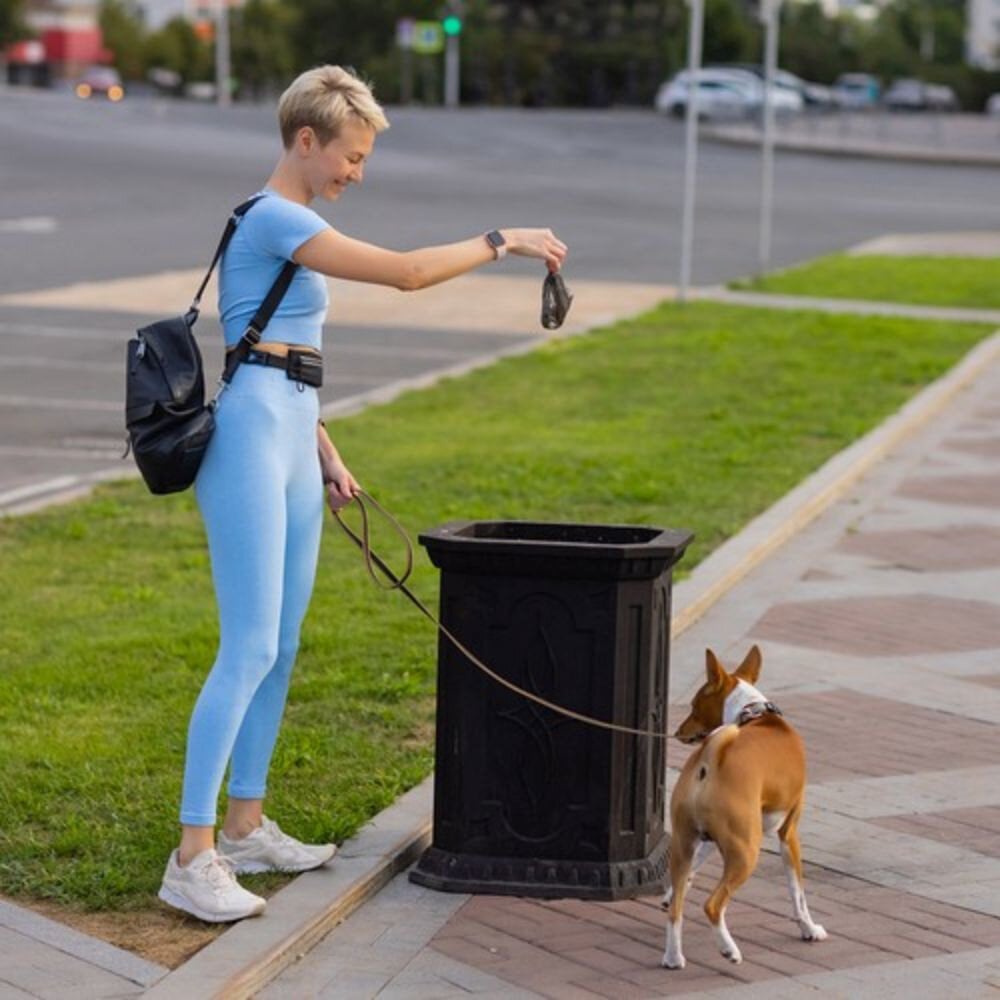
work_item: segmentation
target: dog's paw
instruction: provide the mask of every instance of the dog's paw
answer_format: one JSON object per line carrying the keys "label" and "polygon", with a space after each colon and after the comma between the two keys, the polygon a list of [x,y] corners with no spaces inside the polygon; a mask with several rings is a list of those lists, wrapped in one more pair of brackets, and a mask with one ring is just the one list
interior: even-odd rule
{"label": "dog's paw", "polygon": [[743,959],[741,952],[737,946],[733,945],[731,948],[723,949],[722,954],[727,960],[734,964],[741,964]]}
{"label": "dog's paw", "polygon": [[662,898],[660,904],[661,909],[665,911],[669,910],[673,894],[672,889],[668,889],[664,896]]}
{"label": "dog's paw", "polygon": [[669,969],[683,969],[686,964],[686,960],[682,953],[672,954],[669,952],[665,952],[661,961],[662,967]]}
{"label": "dog's paw", "polygon": [[822,925],[816,924],[801,928],[801,935],[803,940],[808,941],[822,941],[828,939],[828,934]]}

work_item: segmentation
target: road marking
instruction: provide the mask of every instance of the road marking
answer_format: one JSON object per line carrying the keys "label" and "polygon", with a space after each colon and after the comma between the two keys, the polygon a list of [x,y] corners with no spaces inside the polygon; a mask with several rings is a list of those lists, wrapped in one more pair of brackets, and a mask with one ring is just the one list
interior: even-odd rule
{"label": "road marking", "polygon": [[[81,361],[31,356],[18,356],[4,357],[0,356],[0,368],[81,371],[124,374],[124,363]],[[324,385],[355,385],[359,384],[378,385],[385,381],[385,377],[373,375],[354,375],[342,372],[324,374]],[[385,353],[394,355],[398,352],[386,351]]]}
{"label": "road marking", "polygon": [[76,410],[82,410],[104,412],[124,412],[124,407],[122,402],[95,400],[65,399],[41,396],[37,397],[0,394],[0,405],[37,409]]}
{"label": "road marking", "polygon": [[36,458],[69,458],[88,459],[104,461],[112,459],[121,458],[124,450],[124,437],[122,447],[116,451],[105,447],[103,449],[34,447],[30,446],[0,445],[0,456]]}
{"label": "road marking", "polygon": [[0,322],[0,335],[13,336],[34,336],[83,340],[119,341],[123,343],[125,338],[129,335],[126,331],[116,332],[74,327],[41,326],[32,324],[4,322]]}
{"label": "road marking", "polygon": [[123,367],[121,363],[100,362],[52,358],[37,356],[18,356],[0,356],[0,367],[5,367],[25,369],[32,368],[52,370],[90,371],[94,372],[113,371],[121,371]]}
{"label": "road marking", "polygon": [[53,217],[45,216],[35,216],[10,219],[0,219],[0,232],[39,234],[45,234],[55,232],[58,228],[58,223]]}
{"label": "road marking", "polygon": [[21,501],[29,499],[40,494],[66,489],[74,486],[80,483],[80,477],[72,476],[63,476],[47,480],[43,482],[24,486],[0,493],[0,508]]}

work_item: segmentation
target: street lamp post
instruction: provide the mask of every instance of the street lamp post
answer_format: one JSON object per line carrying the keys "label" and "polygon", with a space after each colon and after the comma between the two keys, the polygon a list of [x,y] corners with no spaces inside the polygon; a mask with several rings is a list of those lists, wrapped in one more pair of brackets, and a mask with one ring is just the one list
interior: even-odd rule
{"label": "street lamp post", "polygon": [[682,302],[686,301],[691,278],[697,160],[698,87],[697,78],[701,65],[704,15],[704,0],[687,0],[690,10],[689,18],[685,153],[681,264],[678,300]]}
{"label": "street lamp post", "polygon": [[773,200],[774,146],[774,128],[775,122],[773,92],[777,67],[779,20],[781,0],[761,0],[760,16],[765,32],[764,90],[762,144],[761,200],[758,257],[758,271],[762,274],[769,269],[771,256]]}
{"label": "street lamp post", "polygon": [[216,7],[215,57],[216,95],[217,104],[221,107],[228,107],[231,102],[231,96],[229,83],[231,74],[229,21],[228,12],[228,0],[217,0]]}

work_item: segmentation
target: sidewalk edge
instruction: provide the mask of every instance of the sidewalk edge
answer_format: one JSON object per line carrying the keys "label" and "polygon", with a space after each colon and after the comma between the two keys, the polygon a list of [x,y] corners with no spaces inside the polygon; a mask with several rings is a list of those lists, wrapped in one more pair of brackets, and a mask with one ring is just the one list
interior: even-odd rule
{"label": "sidewalk edge", "polygon": [[430,843],[431,823],[432,776],[427,778],[370,821],[357,835],[343,845],[332,868],[304,874],[270,898],[264,915],[235,925],[183,965],[168,974],[143,996],[156,1000],[190,1000],[195,997],[211,997],[220,1000],[242,1000],[256,994],[416,859]]}
{"label": "sidewalk edge", "polygon": [[[936,148],[898,143],[886,143],[875,141],[850,141],[849,137],[833,138],[783,135],[779,133],[774,139],[775,148],[789,152],[836,157],[847,157],[962,166],[987,167],[1000,165],[1000,154],[970,149]],[[707,140],[726,145],[760,147],[762,140],[759,134],[723,126],[703,128],[701,134]]]}

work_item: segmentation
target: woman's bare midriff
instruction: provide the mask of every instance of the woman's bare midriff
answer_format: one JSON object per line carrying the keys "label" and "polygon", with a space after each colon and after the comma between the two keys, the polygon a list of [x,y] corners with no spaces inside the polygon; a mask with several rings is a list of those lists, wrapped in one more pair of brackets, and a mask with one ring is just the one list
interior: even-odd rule
{"label": "woman's bare midriff", "polygon": [[[280,342],[261,342],[254,347],[254,351],[269,354],[286,358],[290,349],[307,352],[312,354],[319,355],[319,351],[312,347],[307,345],[288,344]],[[230,347],[227,353],[235,348]]]}

